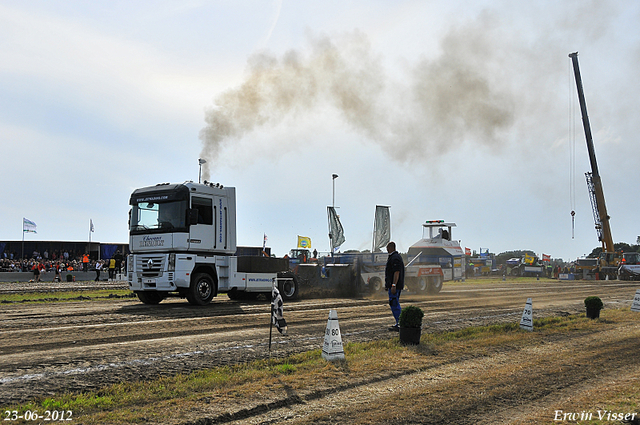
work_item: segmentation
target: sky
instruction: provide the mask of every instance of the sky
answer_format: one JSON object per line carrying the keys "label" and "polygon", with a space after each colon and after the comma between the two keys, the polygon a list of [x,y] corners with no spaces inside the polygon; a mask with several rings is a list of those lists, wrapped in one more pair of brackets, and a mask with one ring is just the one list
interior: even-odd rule
{"label": "sky", "polygon": [[0,240],[21,241],[23,217],[37,223],[37,234],[26,234],[24,239],[128,243],[128,200],[133,189],[165,182],[199,181],[198,157],[206,160],[201,178],[236,188],[238,245],[261,246],[265,235],[274,255],[282,256],[297,245],[297,235],[311,237],[313,249],[329,251],[326,207],[335,202],[347,239],[340,249],[371,249],[375,205],[390,205],[392,238],[402,253],[421,238],[424,221],[440,219],[458,224],[452,234],[464,247],[496,253],[525,249],[568,261],[589,254],[598,244],[584,175],[590,168],[569,53],[577,51],[598,164],[615,242],[635,243],[639,234],[640,128],[640,3],[636,1],[439,1],[202,1],[0,1],[0,174],[3,188],[0,212]]}

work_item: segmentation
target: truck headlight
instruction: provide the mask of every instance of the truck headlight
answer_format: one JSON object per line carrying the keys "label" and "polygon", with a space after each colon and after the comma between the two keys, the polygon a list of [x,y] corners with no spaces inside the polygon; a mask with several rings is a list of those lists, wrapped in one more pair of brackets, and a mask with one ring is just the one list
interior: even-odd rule
{"label": "truck headlight", "polygon": [[168,264],[167,271],[175,271],[175,266],[176,254],[174,253],[170,253],[168,259]]}

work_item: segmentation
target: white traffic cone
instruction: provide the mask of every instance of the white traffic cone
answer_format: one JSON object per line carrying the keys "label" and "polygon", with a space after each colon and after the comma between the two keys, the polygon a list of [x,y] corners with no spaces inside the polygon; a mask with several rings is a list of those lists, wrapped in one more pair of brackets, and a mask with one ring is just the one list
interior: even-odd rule
{"label": "white traffic cone", "polygon": [[634,299],[632,304],[631,311],[638,312],[640,312],[640,290],[639,288],[636,292]]}
{"label": "white traffic cone", "polygon": [[330,310],[325,333],[324,346],[323,344],[322,355],[323,359],[331,361],[336,360],[344,360],[345,358],[339,325],[337,313],[335,310]]}
{"label": "white traffic cone", "polygon": [[529,331],[533,331],[533,326],[532,303],[532,299],[528,298],[523,312],[520,324],[520,328]]}

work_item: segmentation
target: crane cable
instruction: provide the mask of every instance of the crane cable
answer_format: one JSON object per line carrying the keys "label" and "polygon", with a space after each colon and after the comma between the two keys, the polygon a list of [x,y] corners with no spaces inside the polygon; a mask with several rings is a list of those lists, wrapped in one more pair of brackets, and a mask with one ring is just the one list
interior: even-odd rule
{"label": "crane cable", "polygon": [[575,236],[575,218],[576,200],[575,196],[576,178],[576,130],[575,132],[576,118],[575,93],[571,90],[572,84],[572,64],[570,59],[568,63],[569,91],[569,114],[568,127],[569,139],[570,161],[570,168],[569,191],[571,214],[571,228],[572,240]]}

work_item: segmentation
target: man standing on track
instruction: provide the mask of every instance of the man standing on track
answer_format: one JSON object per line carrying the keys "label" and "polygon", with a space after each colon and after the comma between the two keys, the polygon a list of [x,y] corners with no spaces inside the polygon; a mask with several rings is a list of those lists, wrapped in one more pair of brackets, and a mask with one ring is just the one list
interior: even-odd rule
{"label": "man standing on track", "polygon": [[389,242],[386,248],[389,255],[385,269],[385,287],[388,291],[389,297],[389,304],[393,315],[395,319],[395,324],[388,329],[394,331],[399,331],[399,325],[398,323],[401,311],[399,300],[400,294],[404,287],[404,276],[405,272],[404,265],[402,258],[396,249],[396,246],[394,242]]}

